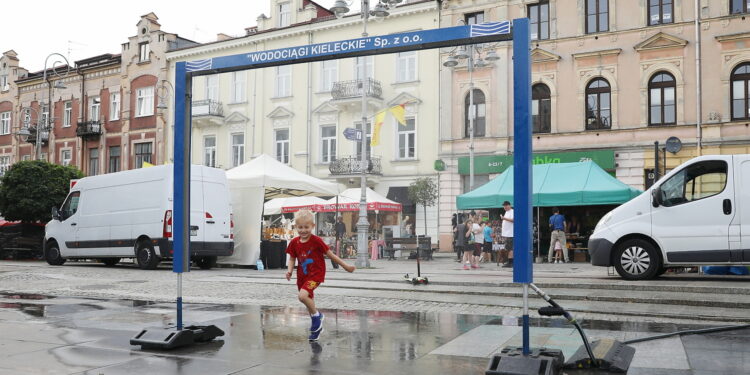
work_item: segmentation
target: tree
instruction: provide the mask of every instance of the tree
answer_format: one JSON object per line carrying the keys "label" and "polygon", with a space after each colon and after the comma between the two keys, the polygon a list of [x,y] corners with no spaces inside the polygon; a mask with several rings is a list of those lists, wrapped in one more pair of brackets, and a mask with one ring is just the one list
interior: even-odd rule
{"label": "tree", "polygon": [[69,192],[70,180],[84,177],[83,173],[74,167],[52,164],[45,161],[38,160],[34,161],[23,161],[15,163],[0,180],[0,213],[6,220],[28,222],[46,222],[51,220],[51,207],[60,207]]}
{"label": "tree", "polygon": [[433,179],[429,177],[421,177],[413,181],[408,188],[408,197],[414,202],[423,206],[425,222],[425,236],[427,232],[426,208],[429,206],[433,206],[437,202],[438,194],[438,189],[437,185]]}

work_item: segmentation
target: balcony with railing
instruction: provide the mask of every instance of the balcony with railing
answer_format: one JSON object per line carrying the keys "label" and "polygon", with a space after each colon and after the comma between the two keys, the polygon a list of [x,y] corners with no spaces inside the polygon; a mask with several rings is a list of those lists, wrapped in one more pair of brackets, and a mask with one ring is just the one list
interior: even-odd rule
{"label": "balcony with railing", "polygon": [[[329,171],[332,176],[344,176],[361,175],[362,171],[362,166],[363,164],[360,157],[352,156],[337,159],[331,162],[329,166]],[[365,170],[366,174],[375,175],[382,175],[382,166],[380,157],[371,157],[365,165]]]}
{"label": "balcony with railing", "polygon": [[99,137],[102,133],[102,125],[100,121],[87,121],[83,122],[78,122],[76,131],[76,135],[84,139],[94,139]]}
{"label": "balcony with railing", "polygon": [[20,134],[27,134],[26,138],[26,142],[36,144],[38,135],[40,140],[43,144],[49,142],[49,130],[43,129],[40,132],[37,136],[37,126],[30,126],[21,129]]}
{"label": "balcony with railing", "polygon": [[224,119],[223,106],[222,102],[210,99],[203,100],[192,101],[192,115],[194,124],[199,126],[202,125],[220,125],[224,123]]}
{"label": "balcony with railing", "polygon": [[333,101],[346,101],[354,99],[361,99],[363,94],[367,97],[382,100],[382,87],[380,81],[369,78],[364,81],[360,79],[356,80],[333,82],[331,93]]}

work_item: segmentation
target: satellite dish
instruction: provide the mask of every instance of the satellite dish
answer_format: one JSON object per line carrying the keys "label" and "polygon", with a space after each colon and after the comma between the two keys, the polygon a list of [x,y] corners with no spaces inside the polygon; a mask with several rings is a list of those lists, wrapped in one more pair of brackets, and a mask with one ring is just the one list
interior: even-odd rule
{"label": "satellite dish", "polygon": [[680,151],[682,147],[682,145],[681,141],[678,137],[672,136],[667,139],[665,149],[670,152],[674,154]]}

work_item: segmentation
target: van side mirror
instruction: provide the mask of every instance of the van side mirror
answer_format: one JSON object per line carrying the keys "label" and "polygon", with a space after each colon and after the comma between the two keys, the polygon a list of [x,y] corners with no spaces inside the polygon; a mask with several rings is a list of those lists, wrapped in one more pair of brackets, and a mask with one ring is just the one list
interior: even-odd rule
{"label": "van side mirror", "polygon": [[53,220],[57,220],[60,221],[61,217],[60,212],[57,207],[52,207],[51,211],[52,217]]}
{"label": "van side mirror", "polygon": [[652,206],[654,207],[658,207],[662,204],[661,197],[661,191],[659,187],[652,189],[651,196],[652,194]]}

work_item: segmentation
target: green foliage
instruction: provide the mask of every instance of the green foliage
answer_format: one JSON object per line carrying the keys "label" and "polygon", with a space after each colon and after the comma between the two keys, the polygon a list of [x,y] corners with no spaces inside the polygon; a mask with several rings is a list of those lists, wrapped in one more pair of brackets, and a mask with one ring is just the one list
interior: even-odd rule
{"label": "green foliage", "polygon": [[51,220],[51,207],[60,207],[69,192],[70,180],[84,177],[82,172],[71,166],[61,166],[37,159],[36,161],[23,161],[15,163],[0,180],[0,214],[7,220],[12,221],[35,222],[46,222]]}
{"label": "green foliage", "polygon": [[425,207],[435,205],[438,197],[438,189],[436,184],[432,178],[428,177],[421,177],[413,181],[408,188],[408,193],[409,197],[412,201]]}

